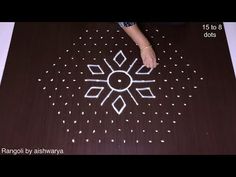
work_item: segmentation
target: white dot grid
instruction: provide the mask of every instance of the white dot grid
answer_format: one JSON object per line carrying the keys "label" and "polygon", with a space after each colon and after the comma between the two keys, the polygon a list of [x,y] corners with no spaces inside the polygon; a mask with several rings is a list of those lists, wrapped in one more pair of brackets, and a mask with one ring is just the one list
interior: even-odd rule
{"label": "white dot grid", "polygon": [[[158,42],[152,46],[158,47],[162,48],[162,42],[157,39],[161,37],[163,41],[167,44],[169,48],[172,48],[172,56],[161,57],[157,59],[163,58],[160,66],[159,67],[163,66],[162,72],[158,71],[158,75],[164,74],[168,78],[162,78],[164,82],[163,85],[173,83],[172,79],[169,79],[169,76],[173,74],[174,75],[171,67],[178,68],[178,71],[176,69],[174,70],[178,72],[182,74],[189,73],[191,72],[185,72],[186,70],[190,71],[192,64],[186,62],[184,59],[183,53],[179,52],[180,50],[176,48],[174,41],[166,41],[166,35],[157,36],[161,33],[158,29],[147,29],[146,32],[151,33],[151,38],[156,38]],[[73,75],[75,70],[72,70],[68,60],[69,59],[73,61],[73,67],[78,68],[75,73],[82,75],[87,71],[80,68],[80,62],[86,62],[87,56],[78,57],[76,56],[68,56],[73,49],[67,48],[69,49],[65,49],[66,56],[61,55],[58,57],[56,57],[58,62],[63,61],[67,63],[53,63],[50,67],[56,68],[62,65],[64,68],[57,71],[57,78],[50,78],[50,82],[54,82],[61,78],[62,83],[71,81],[76,82],[76,78],[72,79],[67,78],[64,76],[59,76],[59,74],[65,73],[64,69],[68,75]],[[49,93],[48,98],[52,100],[50,105],[56,106],[60,100],[54,98],[56,97],[63,98],[63,94],[59,93],[55,94]],[[45,73],[44,77],[37,78],[39,83],[45,83],[46,78],[48,81],[50,73],[54,73],[52,68],[48,68],[44,73]],[[90,48],[88,51],[88,43],[82,43],[79,48],[75,48],[78,55],[86,48],[88,54],[94,53]],[[93,42],[92,44],[94,48],[98,47],[96,39],[103,41],[104,36],[99,36],[99,37],[90,35],[89,39]],[[181,83],[192,80],[192,75],[186,75],[184,80],[181,78],[174,78],[175,82],[181,82]],[[116,30],[118,36],[109,36],[113,40],[119,39],[124,40],[124,34],[117,29]],[[76,107],[81,107],[79,111],[82,117],[83,116],[90,113],[87,111],[81,109],[85,106],[81,106],[79,102],[75,102]],[[124,144],[128,142],[127,141],[126,137],[122,137],[120,140],[116,139],[110,139],[110,143],[119,142]],[[96,55],[104,53],[113,53],[113,49],[106,52],[102,50],[97,50]],[[147,113],[155,118],[160,111],[157,108],[152,114]],[[82,34],[78,39],[78,41],[73,42],[72,45],[75,46],[79,45],[79,41],[83,39]],[[175,113],[169,111],[165,111],[161,115],[165,114],[165,116],[170,116]],[[173,61],[172,67],[168,64],[164,64],[165,59],[169,59],[169,61]],[[72,123],[77,125],[82,122],[78,117],[77,120],[73,120]],[[105,35],[111,35],[115,32],[110,29],[105,31],[108,33]],[[161,50],[163,55],[167,55],[168,48],[166,48]],[[147,139],[146,142],[150,144],[158,140],[151,139]],[[68,107],[70,100],[64,101],[64,107]],[[145,111],[139,112],[140,117],[147,115]],[[104,40],[102,45],[109,46],[109,41]],[[84,141],[87,143],[91,142],[91,138],[88,136]],[[76,143],[78,141],[75,136],[71,140],[72,143]],[[192,73],[196,75],[198,74],[196,67],[194,70],[192,68]],[[70,99],[75,99],[75,92],[69,94],[71,95]],[[48,91],[49,89],[48,85],[45,85],[41,88]],[[179,86],[183,90],[187,90],[187,85]],[[58,116],[65,113],[58,109],[57,114]],[[186,107],[187,103],[183,101],[189,101],[183,99],[182,106]],[[57,85],[57,87],[54,87],[55,91],[59,90],[61,85]],[[155,104],[148,102],[147,101],[146,106],[156,105]],[[204,80],[204,77],[198,75],[198,80]],[[180,116],[184,113],[176,111],[176,115]],[[81,134],[86,131],[86,129],[80,130],[78,134]],[[190,88],[196,89],[199,87],[195,84]],[[160,118],[159,122],[164,125],[165,121]],[[162,93],[165,98],[173,98],[166,94],[166,95]],[[163,143],[167,141],[162,138],[158,141]],[[192,98],[193,96],[190,91],[187,97]],[[141,143],[140,139],[136,139],[134,143]],[[97,35],[103,30],[97,29],[96,31]],[[106,128],[104,131],[106,134],[111,133]],[[96,140],[97,143],[102,143],[101,138]],[[69,82],[69,85],[64,87],[69,90],[71,86]],[[157,91],[161,91],[163,86],[159,86]],[[68,115],[72,114],[72,111],[66,110]],[[135,121],[139,125],[140,121],[137,117]],[[131,119],[125,119],[124,122],[129,123]],[[172,120],[172,124],[176,124],[178,120]],[[129,46],[127,43],[123,43],[124,48]],[[177,85],[176,88],[171,86],[170,90],[178,89]],[[87,120],[86,123],[89,124],[94,120]],[[116,42],[113,47],[116,46],[116,47],[121,46]],[[181,99],[181,94],[177,94],[176,97]],[[131,111],[128,114],[132,116],[135,112]],[[94,129],[91,134],[95,134],[98,132]],[[144,129],[138,130],[144,133],[147,131]],[[158,103],[159,108],[163,106],[162,103]],[[96,116],[100,110],[93,112]],[[147,122],[150,124],[155,121],[149,120]],[[96,61],[97,55],[96,57],[92,57],[93,61]],[[109,115],[109,111],[105,111],[105,115]],[[105,121],[105,117],[104,120],[100,120],[99,123],[100,124]],[[114,120],[110,120],[110,124],[114,124]],[[66,132],[70,132],[70,128],[66,128]],[[134,53],[132,48],[128,53]],[[169,133],[172,133],[171,129],[166,131]],[[89,30],[85,30],[84,33],[89,33]],[[153,130],[154,133],[158,133],[158,130]],[[130,131],[132,133],[135,131],[131,128]],[[170,106],[176,106],[173,102]],[[61,122],[65,125],[65,119]],[[81,86],[77,86],[80,91]],[[86,105],[91,106],[91,102]],[[69,98],[66,95],[64,99]],[[121,128],[117,130],[121,132]],[[71,69],[70,72],[67,68]],[[168,77],[165,73],[168,73]],[[183,64],[185,66],[183,69]],[[163,119],[165,118],[163,115]]]}

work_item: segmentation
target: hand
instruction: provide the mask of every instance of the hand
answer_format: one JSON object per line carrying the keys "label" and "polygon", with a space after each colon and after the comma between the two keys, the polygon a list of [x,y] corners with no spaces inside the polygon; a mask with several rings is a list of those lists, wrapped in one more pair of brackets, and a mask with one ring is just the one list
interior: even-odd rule
{"label": "hand", "polygon": [[142,48],[140,51],[141,57],[143,61],[143,64],[148,68],[157,68],[155,67],[159,64],[156,61],[156,56],[154,51],[152,47],[153,46],[149,46]]}

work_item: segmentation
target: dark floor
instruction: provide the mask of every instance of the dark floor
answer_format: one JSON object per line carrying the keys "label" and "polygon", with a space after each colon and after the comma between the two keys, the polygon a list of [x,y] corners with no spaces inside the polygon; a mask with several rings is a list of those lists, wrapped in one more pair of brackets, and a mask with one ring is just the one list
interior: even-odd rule
{"label": "dark floor", "polygon": [[158,57],[159,66],[153,70],[143,69],[137,46],[129,39],[116,23],[41,23],[16,23],[0,90],[0,147],[11,149],[21,148],[36,149],[62,149],[65,154],[236,154],[236,96],[235,92],[236,88],[235,80],[224,30],[217,30],[215,38],[204,38],[203,23],[141,23],[140,27],[152,43]]}

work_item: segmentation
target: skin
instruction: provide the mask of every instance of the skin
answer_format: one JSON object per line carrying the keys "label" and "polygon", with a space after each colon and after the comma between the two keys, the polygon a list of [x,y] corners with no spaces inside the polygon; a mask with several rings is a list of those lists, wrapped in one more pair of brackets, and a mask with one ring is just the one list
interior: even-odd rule
{"label": "skin", "polygon": [[134,25],[127,27],[123,27],[123,29],[128,35],[138,46],[140,50],[140,54],[144,65],[148,68],[157,68],[155,67],[159,64],[156,61],[156,55],[153,49],[148,40],[140,30],[136,23],[135,25]]}

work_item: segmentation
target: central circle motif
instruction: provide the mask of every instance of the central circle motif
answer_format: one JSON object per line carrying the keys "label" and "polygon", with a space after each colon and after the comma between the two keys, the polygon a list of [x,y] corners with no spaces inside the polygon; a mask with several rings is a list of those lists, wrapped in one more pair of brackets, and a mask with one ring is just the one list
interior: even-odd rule
{"label": "central circle motif", "polygon": [[107,82],[108,80],[108,85],[111,89],[116,91],[119,92],[123,92],[127,90],[132,84],[132,77],[125,71],[121,70],[117,70],[112,72],[108,75]]}

